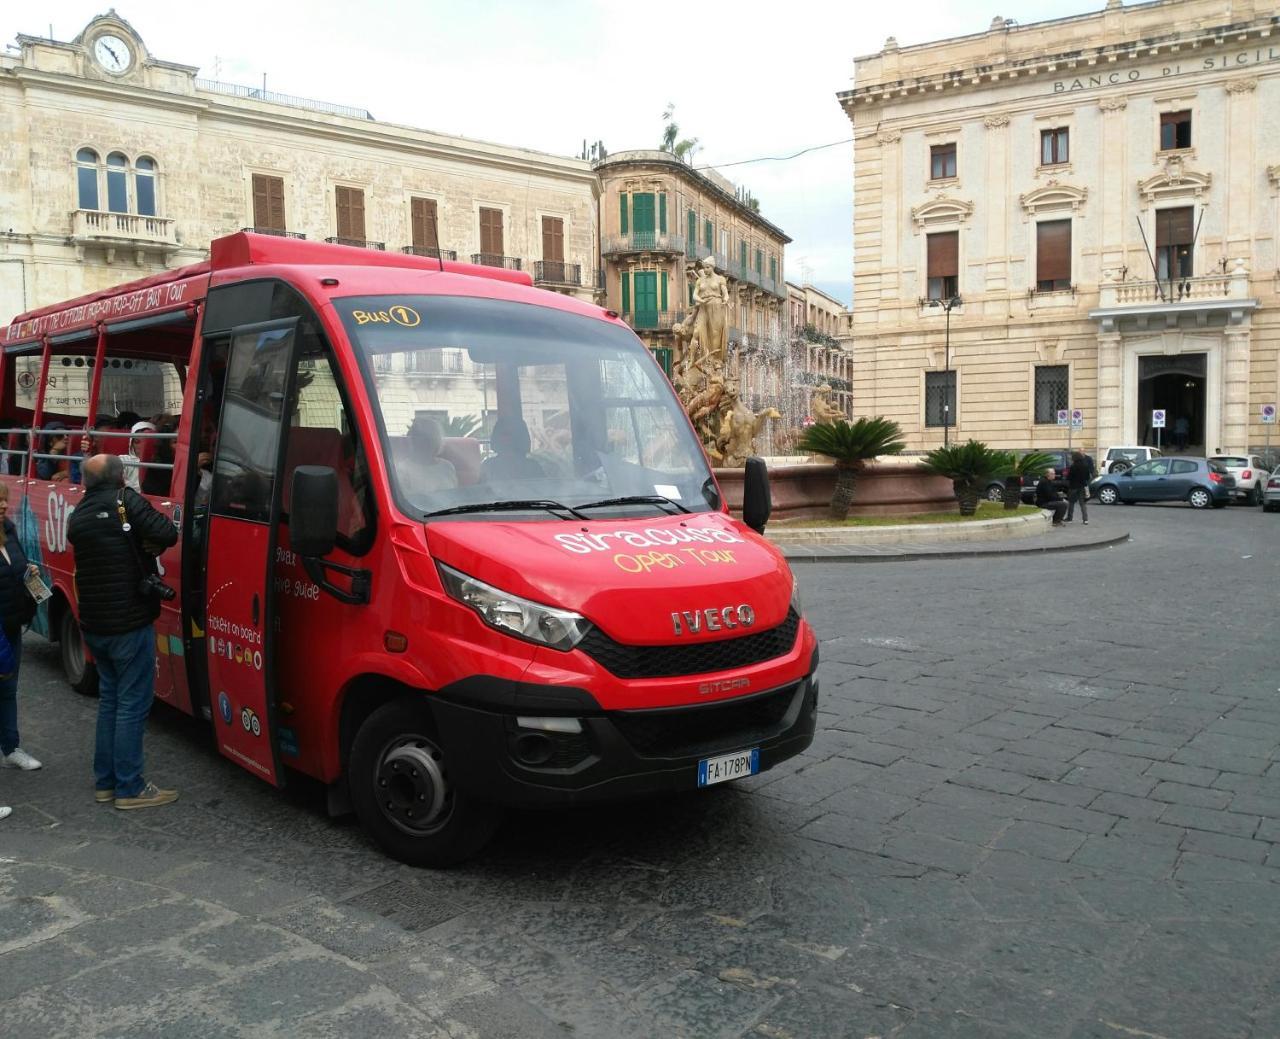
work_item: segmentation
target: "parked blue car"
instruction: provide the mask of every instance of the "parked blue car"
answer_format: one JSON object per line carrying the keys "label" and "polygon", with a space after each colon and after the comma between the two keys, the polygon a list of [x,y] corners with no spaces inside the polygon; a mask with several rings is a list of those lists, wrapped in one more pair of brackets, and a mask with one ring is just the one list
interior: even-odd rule
{"label": "parked blue car", "polygon": [[1221,464],[1198,457],[1164,456],[1138,465],[1122,473],[1110,473],[1099,477],[1091,483],[1091,495],[1104,504],[1181,501],[1187,502],[1194,508],[1223,507],[1232,500],[1236,481]]}

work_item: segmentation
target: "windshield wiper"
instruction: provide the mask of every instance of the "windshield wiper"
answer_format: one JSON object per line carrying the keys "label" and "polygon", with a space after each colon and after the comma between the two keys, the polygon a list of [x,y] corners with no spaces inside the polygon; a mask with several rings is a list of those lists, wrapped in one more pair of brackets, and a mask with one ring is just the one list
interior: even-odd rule
{"label": "windshield wiper", "polygon": [[459,505],[424,513],[424,519],[454,514],[495,511],[519,511],[535,509],[544,509],[548,511],[562,511],[577,519],[587,518],[575,509],[554,500],[542,499],[531,499],[527,500],[507,500]]}
{"label": "windshield wiper", "polygon": [[577,506],[579,510],[602,507],[637,504],[671,505],[682,513],[690,513],[691,510],[674,500],[660,495],[633,495],[615,497],[581,504]]}

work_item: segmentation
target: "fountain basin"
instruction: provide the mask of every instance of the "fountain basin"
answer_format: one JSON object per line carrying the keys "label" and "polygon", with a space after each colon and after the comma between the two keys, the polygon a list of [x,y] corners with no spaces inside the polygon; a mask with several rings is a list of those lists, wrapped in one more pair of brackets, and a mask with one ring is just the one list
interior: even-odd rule
{"label": "fountain basin", "polygon": [[[946,511],[957,507],[950,479],[922,472],[918,466],[910,463],[871,464],[858,475],[851,516],[907,516],[915,514]],[[769,471],[774,520],[817,518],[827,516],[836,481],[836,468],[832,463],[769,466]],[[744,468],[713,470],[732,512],[740,514],[743,492]]]}

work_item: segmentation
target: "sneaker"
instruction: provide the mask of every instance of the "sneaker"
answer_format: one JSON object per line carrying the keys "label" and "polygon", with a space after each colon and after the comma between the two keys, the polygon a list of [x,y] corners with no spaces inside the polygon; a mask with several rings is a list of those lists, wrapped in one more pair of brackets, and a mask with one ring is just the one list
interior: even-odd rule
{"label": "sneaker", "polygon": [[138,795],[131,797],[115,797],[115,808],[125,810],[165,805],[176,801],[179,793],[175,790],[165,790],[157,788],[153,783],[148,782]]}
{"label": "sneaker", "polygon": [[1086,519],[1082,521],[1084,525],[1087,525],[1089,521]]}
{"label": "sneaker", "polygon": [[95,789],[94,794],[94,799],[97,804],[109,803],[115,800],[115,791],[111,790]]}
{"label": "sneaker", "polygon": [[0,806],[0,820],[7,818],[11,814],[12,810],[9,806]]}
{"label": "sneaker", "polygon": [[40,769],[42,766],[41,762],[20,748],[17,748],[9,754],[0,758],[0,767],[11,768],[16,768],[27,771]]}

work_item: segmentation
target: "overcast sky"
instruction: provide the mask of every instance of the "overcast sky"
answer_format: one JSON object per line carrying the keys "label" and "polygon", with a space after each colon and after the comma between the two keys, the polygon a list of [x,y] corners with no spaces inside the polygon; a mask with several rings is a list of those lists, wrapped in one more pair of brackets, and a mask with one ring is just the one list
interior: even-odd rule
{"label": "overcast sky", "polygon": [[[261,87],[264,73],[268,90],[367,108],[379,119],[567,155],[579,153],[583,139],[602,140],[610,151],[658,146],[666,103],[674,103],[682,135],[700,138],[694,165],[731,163],[849,139],[852,130],[834,95],[852,85],[854,56],[877,52],[890,34],[904,45],[986,30],[996,14],[1026,22],[1102,8],[1102,0],[1019,0],[1017,7],[923,0],[872,3],[754,0],[641,6],[596,0],[359,0],[219,0],[215,3],[177,4],[170,0],[116,0],[118,14],[130,22],[156,58],[199,67],[203,77]],[[766,216],[795,239],[785,255],[789,280],[809,280],[848,302],[852,263],[852,145],[844,144],[789,161],[725,166],[724,175],[752,189]],[[19,33],[71,40],[111,0],[54,0],[28,5],[11,0],[0,5],[0,38],[9,43]]]}

